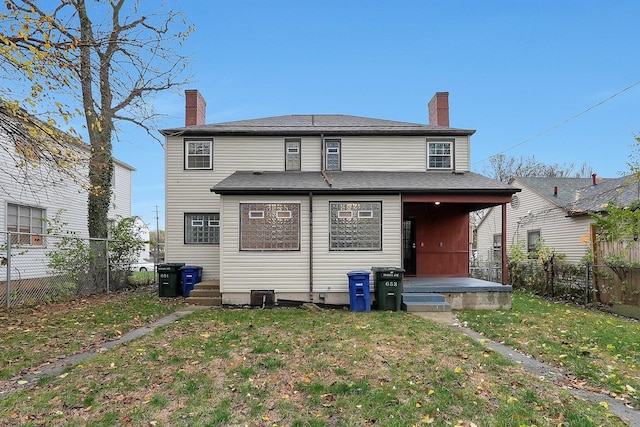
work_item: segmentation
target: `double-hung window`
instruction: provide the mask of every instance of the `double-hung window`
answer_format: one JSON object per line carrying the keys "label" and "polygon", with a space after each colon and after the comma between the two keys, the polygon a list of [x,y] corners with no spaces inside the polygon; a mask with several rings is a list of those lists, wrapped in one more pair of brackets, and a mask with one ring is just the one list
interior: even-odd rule
{"label": "double-hung window", "polygon": [[184,142],[184,168],[191,170],[208,170],[213,169],[213,139],[186,139]]}
{"label": "double-hung window", "polygon": [[493,237],[493,264],[498,266],[502,264],[502,234],[494,234]]}
{"label": "double-hung window", "polygon": [[296,202],[285,202],[281,203],[240,203],[240,250],[265,251],[296,251],[300,249],[300,204]]}
{"label": "double-hung window", "polygon": [[301,170],[301,138],[285,138],[285,171],[297,171]]}
{"label": "double-hung window", "polygon": [[325,139],[325,170],[330,171],[341,171],[341,139]]}
{"label": "double-hung window", "polygon": [[12,236],[12,243],[18,244],[39,246],[43,245],[44,219],[46,218],[44,209],[8,203],[7,208],[7,231],[11,232],[24,233]]}
{"label": "double-hung window", "polygon": [[329,238],[330,242],[330,250],[337,251],[347,251],[351,250],[356,251],[373,251],[382,250],[382,202],[330,202],[330,234]]}
{"label": "double-hung window", "polygon": [[538,245],[540,238],[540,230],[531,230],[527,232],[527,249],[530,257],[537,258]]}
{"label": "double-hung window", "polygon": [[185,232],[184,239],[185,244],[211,244],[215,245],[219,244],[220,238],[220,228],[219,213],[186,213],[184,216],[185,223],[184,228]]}
{"label": "double-hung window", "polygon": [[436,141],[427,141],[427,169],[453,169],[453,141],[448,141],[438,140]]}

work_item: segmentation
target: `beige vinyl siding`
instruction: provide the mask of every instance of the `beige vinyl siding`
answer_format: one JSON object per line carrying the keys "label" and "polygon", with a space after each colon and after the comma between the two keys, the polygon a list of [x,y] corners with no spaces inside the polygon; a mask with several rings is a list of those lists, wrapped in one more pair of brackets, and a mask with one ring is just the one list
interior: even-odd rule
{"label": "beige vinyl siding", "polygon": [[470,171],[470,136],[457,136],[455,139],[455,149],[454,153],[455,159],[455,169],[459,171]]}
{"label": "beige vinyl siding", "polygon": [[[314,292],[348,292],[348,281],[347,272],[357,270],[370,270],[372,266],[401,266],[401,226],[402,222],[401,205],[401,198],[397,196],[315,196],[314,201],[314,209],[313,213],[314,223],[314,254],[313,258],[314,286]],[[352,202],[355,201],[382,201],[382,251],[329,251],[329,202]]]}
{"label": "beige vinyl siding", "polygon": [[341,137],[341,165],[343,171],[405,171],[422,172],[426,170],[426,141],[424,137],[417,137],[406,136],[402,137]]}
{"label": "beige vinyl siding", "polygon": [[[523,241],[523,247],[526,251],[527,235],[529,231],[539,230],[545,246],[553,248],[557,253],[565,255],[568,262],[580,262],[589,248],[588,239],[590,232],[591,219],[587,216],[582,217],[566,217],[566,211],[551,203],[545,198],[532,191],[516,181],[512,184],[523,189],[521,193],[517,193],[519,200],[519,207],[515,210],[511,204],[507,205],[507,230],[506,237],[508,250],[519,241]],[[501,207],[493,207],[478,228],[478,256],[480,261],[487,261],[492,247],[493,234],[501,233]]]}
{"label": "beige vinyl siding", "polygon": [[[273,290],[277,293],[282,292],[309,292],[309,203],[307,197],[267,197],[223,196],[223,214],[222,245],[223,249],[221,263],[223,267],[220,277],[221,293],[244,292],[248,293],[252,290]],[[239,250],[239,203],[271,203],[273,202],[292,203],[300,203],[300,250],[295,251],[281,251],[275,250],[265,251]]]}
{"label": "beige vinyl siding", "polygon": [[[301,171],[321,171],[321,163],[322,141],[320,136],[316,137],[305,137],[301,138]],[[283,162],[283,166],[281,170],[284,170],[284,159]]]}

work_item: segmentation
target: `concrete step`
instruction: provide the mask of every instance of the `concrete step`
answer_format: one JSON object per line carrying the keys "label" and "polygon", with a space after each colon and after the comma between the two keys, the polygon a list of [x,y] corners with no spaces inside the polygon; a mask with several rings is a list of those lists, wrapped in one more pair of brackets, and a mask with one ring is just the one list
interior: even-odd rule
{"label": "concrete step", "polygon": [[402,310],[409,312],[450,312],[451,308],[450,304],[446,302],[444,295],[433,293],[410,293],[404,292],[402,295]]}
{"label": "concrete step", "polygon": [[[185,299],[190,304],[204,306],[218,306],[222,305],[222,297],[208,297],[190,296]],[[193,290],[191,294],[193,296]]]}
{"label": "concrete step", "polygon": [[408,312],[451,312],[451,306],[449,303],[417,302],[402,302],[402,310]]}
{"label": "concrete step", "polygon": [[221,297],[221,293],[217,290],[209,289],[201,289],[196,287],[189,293],[190,297]]}
{"label": "concrete step", "polygon": [[404,292],[402,295],[402,300],[406,302],[419,303],[417,302],[432,303],[445,303],[446,301],[445,296],[441,294],[431,293],[411,293]]}

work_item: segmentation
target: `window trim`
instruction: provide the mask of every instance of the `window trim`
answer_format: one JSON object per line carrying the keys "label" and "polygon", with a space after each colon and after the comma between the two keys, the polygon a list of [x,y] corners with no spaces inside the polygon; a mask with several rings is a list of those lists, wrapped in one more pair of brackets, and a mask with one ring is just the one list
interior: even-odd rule
{"label": "window trim", "polygon": [[[214,147],[214,138],[184,138],[183,143],[183,166],[184,170],[213,170],[213,163],[214,159],[213,155]],[[189,167],[189,162],[190,156],[205,157],[205,155],[200,155],[194,154],[190,155],[188,151],[189,143],[209,143],[209,153],[208,157],[209,161],[209,167]]]}
{"label": "window trim", "polygon": [[[220,212],[183,212],[184,219],[183,222],[183,244],[188,245],[220,245],[221,235],[220,216]],[[211,229],[207,231],[210,237],[214,241],[190,241],[189,237],[190,235],[187,227],[189,224],[192,228],[201,227]],[[198,219],[192,218],[197,215],[205,217],[202,219]],[[217,215],[217,220],[210,217]],[[217,233],[212,232],[217,228]],[[194,223],[200,223],[200,225],[194,225]]]}
{"label": "window trim", "polygon": [[[45,246],[44,236],[46,232],[44,222],[47,218],[46,213],[46,209],[38,206],[7,202],[5,206],[6,207],[5,228],[7,232],[14,233],[12,239],[12,243],[26,246],[41,247]],[[29,217],[28,223],[26,226],[20,223],[20,218],[25,216],[21,211],[28,209]],[[15,224],[11,224],[9,220],[11,206],[16,207],[15,220]],[[34,220],[39,220],[37,228],[34,231]],[[40,217],[33,217],[33,211],[38,211]],[[28,228],[27,232],[20,230]],[[10,228],[14,228],[12,231]]]}
{"label": "window trim", "polygon": [[[455,170],[455,138],[426,138],[426,166],[427,170]],[[445,143],[449,144],[450,149],[450,153],[448,156],[450,160],[450,167],[431,167],[430,165],[432,157],[448,157],[445,155],[438,154],[430,155],[430,148],[431,144],[442,144]]]}
{"label": "window trim", "polygon": [[[339,138],[325,138],[324,141],[324,151],[325,155],[324,162],[324,170],[329,171],[342,171],[341,144],[342,140]],[[337,168],[328,168],[328,163],[329,155],[336,156],[338,165],[337,164]],[[334,147],[329,147],[329,143],[338,145]],[[330,153],[329,150],[337,150],[333,153]]]}
{"label": "window trim", "polygon": [[[285,138],[284,141],[285,171],[300,171],[302,166],[301,149],[301,138]],[[297,155],[297,159],[298,165],[297,167],[291,165],[288,160],[290,154],[293,155],[293,154]],[[291,149],[295,149],[295,152],[290,152]],[[293,147],[289,146],[291,144],[296,144]]]}
{"label": "window trim", "polygon": [[[541,230],[539,229],[533,229],[531,230],[527,230],[527,253],[532,257],[537,257],[537,252],[536,248],[541,238]],[[537,234],[537,237],[536,242],[532,249],[531,245],[530,244],[530,238],[532,234]]]}
{"label": "window trim", "polygon": [[[502,261],[502,233],[494,233],[493,235],[492,248],[492,260],[495,266],[496,265],[501,265]],[[498,253],[500,258],[496,258],[496,253]]]}

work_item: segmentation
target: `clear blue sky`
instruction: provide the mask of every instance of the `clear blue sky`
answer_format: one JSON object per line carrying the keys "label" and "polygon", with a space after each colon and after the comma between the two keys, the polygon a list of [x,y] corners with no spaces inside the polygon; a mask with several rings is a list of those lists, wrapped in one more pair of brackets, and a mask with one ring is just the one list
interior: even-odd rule
{"label": "clear blue sky", "polygon": [[[450,92],[450,126],[477,130],[471,141],[472,170],[482,173],[488,157],[503,152],[509,156],[532,155],[544,163],[588,163],[599,176],[616,177],[625,171],[636,133],[640,133],[640,24],[640,1],[559,1],[555,0],[519,1],[372,1],[325,0],[321,2],[248,0],[244,1],[189,0],[177,3],[197,29],[184,48],[193,55],[193,83],[187,87],[200,90],[207,102],[207,123],[212,123],[291,114],[344,114],[419,123],[428,123],[427,103],[436,91]],[[155,230],[155,205],[160,213],[160,229],[164,229],[164,150],[143,133],[125,131],[115,149],[115,156],[137,168],[134,174],[132,214],[140,216]],[[184,126],[184,100],[182,91],[164,94],[157,99],[157,109],[169,116],[161,127]]]}

